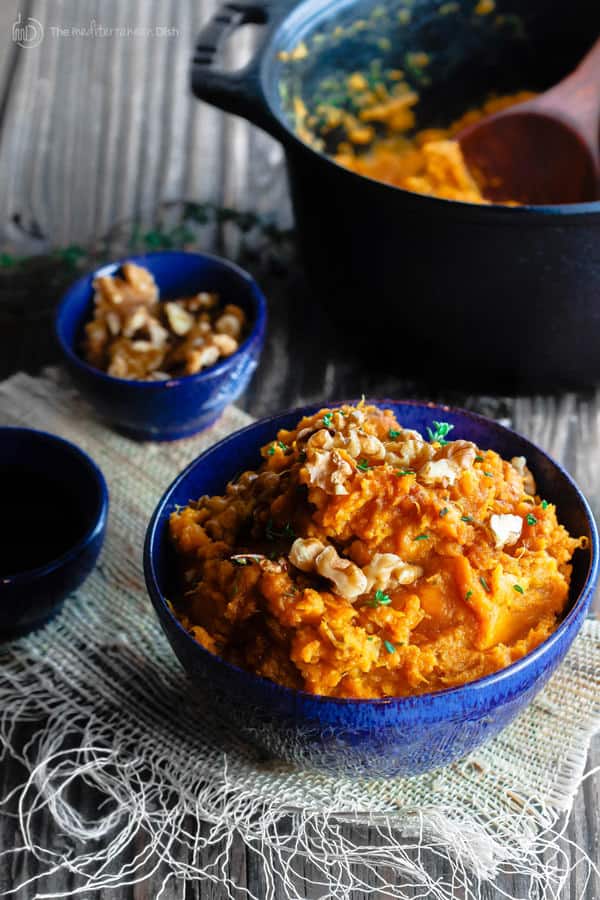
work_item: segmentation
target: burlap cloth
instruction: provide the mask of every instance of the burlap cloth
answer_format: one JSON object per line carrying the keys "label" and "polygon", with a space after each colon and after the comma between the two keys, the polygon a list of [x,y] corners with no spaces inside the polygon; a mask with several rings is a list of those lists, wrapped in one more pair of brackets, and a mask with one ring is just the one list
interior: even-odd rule
{"label": "burlap cloth", "polygon": [[[560,834],[583,774],[589,741],[600,724],[600,623],[589,620],[560,670],[531,706],[502,734],[468,758],[440,771],[411,779],[355,781],[306,772],[263,758],[222,730],[201,697],[194,695],[159,627],[145,591],[140,558],[146,525],[162,492],[180,470],[210,444],[249,422],[249,416],[231,407],[208,433],[172,444],[137,444],[103,427],[54,370],[41,379],[19,374],[0,385],[0,423],[25,425],[57,433],[77,443],[95,459],[105,474],[112,499],[108,535],[98,566],[79,593],[68,600],[61,615],[41,631],[0,648],[0,737],[4,755],[14,754],[24,761],[30,776],[9,798],[19,815],[23,846],[0,851],[34,853],[50,873],[64,867],[79,876],[86,898],[95,888],[124,886],[159,870],[165,882],[209,879],[220,885],[218,897],[239,897],[233,869],[225,862],[235,836],[264,863],[264,900],[276,897],[352,897],[356,889],[395,897],[478,897],[480,882],[510,871],[531,876],[529,897],[558,897],[573,864],[594,865],[582,853],[566,855]],[[69,803],[68,783],[82,776],[104,800],[92,822]],[[54,846],[40,846],[35,830],[39,811],[54,817]],[[35,737],[23,749],[13,731],[17,722],[29,723]],[[43,879],[26,887],[24,896],[56,896],[43,891]]]}

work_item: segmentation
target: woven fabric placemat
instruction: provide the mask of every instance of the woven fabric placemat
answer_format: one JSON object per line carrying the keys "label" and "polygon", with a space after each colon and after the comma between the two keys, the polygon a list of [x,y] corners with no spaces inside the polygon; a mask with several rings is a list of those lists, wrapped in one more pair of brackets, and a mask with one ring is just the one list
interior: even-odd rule
{"label": "woven fabric placemat", "polygon": [[[355,780],[300,770],[262,757],[225,730],[203,696],[192,689],[163,635],[146,594],[142,571],[142,545],[147,522],[164,489],[184,466],[208,446],[252,420],[244,412],[230,407],[207,433],[169,444],[136,443],[106,428],[55,369],[38,378],[20,374],[0,384],[0,425],[25,425],[59,434],[81,446],[101,466],[109,486],[111,505],[106,543],[95,571],[54,621],[33,635],[0,646],[0,746],[26,763],[29,779],[16,790],[23,847],[1,851],[35,853],[50,872],[65,866],[81,878],[87,897],[95,889],[143,880],[160,865],[163,878],[220,882],[225,896],[237,896],[233,875],[223,862],[236,835],[265,865],[266,900],[277,897],[305,898],[309,876],[317,897],[352,897],[355,890],[378,891],[390,897],[424,896],[433,898],[478,897],[478,884],[503,872],[519,872],[532,878],[529,896],[558,897],[570,870],[567,856],[561,851],[561,831],[583,774],[591,735],[600,727],[600,622],[589,619],[556,676],[521,716],[495,739],[464,760],[439,771],[414,778]],[[106,799],[91,823],[70,805],[66,784],[82,776]],[[41,809],[53,817],[61,850],[38,845],[35,819]],[[36,734],[25,748],[18,745],[14,727],[17,722],[33,723]],[[449,878],[432,876],[427,854],[448,860]]]}

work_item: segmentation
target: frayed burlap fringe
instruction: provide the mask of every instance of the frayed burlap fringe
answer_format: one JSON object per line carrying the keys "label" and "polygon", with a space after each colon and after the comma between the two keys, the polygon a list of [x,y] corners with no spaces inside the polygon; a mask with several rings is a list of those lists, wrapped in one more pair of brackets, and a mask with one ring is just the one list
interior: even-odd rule
{"label": "frayed burlap fringe", "polygon": [[[192,691],[161,632],[145,594],[141,565],[143,533],[153,507],[174,475],[209,444],[249,421],[243,413],[231,408],[207,435],[169,445],[138,445],[111,432],[98,423],[53,372],[40,379],[18,376],[0,386],[1,423],[26,424],[61,434],[86,449],[104,470],[111,493],[111,516],[106,545],[96,571],[55,621],[34,635],[0,646],[0,754],[21,759],[29,776],[4,799],[4,810],[18,816],[21,845],[0,850],[0,869],[13,854],[33,853],[43,874],[24,886],[27,898],[62,896],[44,888],[44,879],[64,869],[76,885],[62,895],[90,897],[94,889],[118,888],[155,876],[158,898],[181,881],[208,880],[220,886],[222,897],[301,900],[305,897],[351,898],[357,890],[394,898],[477,899],[482,882],[510,872],[531,878],[527,897],[558,899],[574,866],[595,868],[584,852],[570,845],[564,833],[574,794],[581,783],[590,737],[600,724],[600,623],[588,621],[563,666],[530,708],[496,739],[459,764],[413,779],[351,781],[303,771],[265,759],[224,730],[202,693]],[[264,889],[259,897],[237,882],[230,855],[241,839],[247,855],[262,863]],[[72,788],[82,779],[99,794],[96,815],[87,818],[72,802]],[[51,816],[56,839],[50,847],[39,844],[39,816]],[[17,724],[26,725],[30,736],[25,747],[17,736]]]}

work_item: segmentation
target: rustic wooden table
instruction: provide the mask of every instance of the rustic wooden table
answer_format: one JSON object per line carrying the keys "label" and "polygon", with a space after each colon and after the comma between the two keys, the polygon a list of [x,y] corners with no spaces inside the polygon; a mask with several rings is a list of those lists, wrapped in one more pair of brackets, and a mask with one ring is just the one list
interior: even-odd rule
{"label": "rustic wooden table", "polygon": [[[51,246],[90,245],[116,222],[132,219],[151,227],[162,202],[182,197],[271,215],[283,228],[291,223],[281,150],[271,139],[246,124],[193,101],[187,89],[188,60],[196,31],[213,9],[213,0],[29,0],[18,5],[5,0],[0,7],[0,230],[0,244],[19,254],[45,253]],[[270,301],[270,336],[260,369],[242,404],[255,416],[309,400],[350,396],[424,396],[459,403],[509,421],[565,463],[582,485],[598,514],[600,510],[600,393],[557,395],[550,390],[546,396],[480,397],[406,381],[365,363],[357,352],[339,341],[339,330],[312,301],[300,275],[273,274],[264,265],[261,271]],[[0,377],[23,367],[33,370],[54,358],[47,327],[57,288],[52,280],[15,275],[3,278],[0,305]],[[597,861],[600,857],[600,773],[587,780],[576,799],[567,834]],[[266,885],[252,860],[236,845],[228,863],[238,879],[257,899],[266,896]],[[32,860],[20,857],[0,864],[0,893],[37,871]],[[235,253],[237,237],[230,227],[216,224],[203,229],[203,248]],[[575,870],[564,893],[565,900],[600,898],[600,881],[593,877],[585,889],[582,868]],[[527,882],[506,877],[482,890],[481,897],[530,896]],[[18,783],[23,774],[16,762],[5,761],[0,772],[0,797]],[[119,892],[119,898],[154,898],[161,878],[159,873],[148,882]],[[0,816],[0,852],[19,842],[13,818]],[[31,16],[44,28],[43,40],[37,41],[35,32],[18,46],[14,23],[27,24]],[[65,872],[45,883],[44,889],[70,896],[76,886]],[[188,898],[224,898],[217,886],[205,884],[189,887]],[[230,53],[239,62],[251,45],[253,34],[242,31]],[[49,820],[39,844],[56,847],[58,839]],[[590,752],[589,769],[600,766],[600,738]],[[185,895],[175,884],[164,893],[165,900]],[[34,896],[32,886],[19,893],[19,900]],[[82,793],[81,805],[94,803]],[[383,898],[375,889],[368,897]]]}

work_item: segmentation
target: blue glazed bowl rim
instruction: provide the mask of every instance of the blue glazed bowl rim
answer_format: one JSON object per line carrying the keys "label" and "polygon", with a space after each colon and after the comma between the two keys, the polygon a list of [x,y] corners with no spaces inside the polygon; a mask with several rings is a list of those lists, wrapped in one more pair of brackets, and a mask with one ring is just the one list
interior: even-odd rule
{"label": "blue glazed bowl rim", "polygon": [[84,464],[95,482],[99,492],[99,498],[94,513],[92,523],[80,539],[61,555],[38,567],[0,576],[0,584],[12,584],[37,580],[61,568],[77,557],[88,545],[92,543],[103,530],[107,522],[109,503],[109,493],[105,477],[96,462],[83,450],[73,442],[52,433],[41,430],[19,426],[0,426],[0,442],[4,433],[20,433],[28,437],[56,444],[68,452],[77,456]]}
{"label": "blue glazed bowl rim", "polygon": [[152,602],[157,611],[159,606],[166,612],[189,646],[193,646],[200,655],[206,654],[211,661],[257,685],[263,685],[281,696],[304,698],[319,704],[334,704],[347,707],[388,707],[392,704],[409,708],[434,698],[438,701],[484,690],[536,664],[537,660],[549,653],[589,600],[598,580],[600,549],[598,532],[592,511],[585,497],[570,474],[546,452],[515,430],[487,417],[459,407],[416,400],[400,400],[368,398],[369,403],[382,407],[391,404],[397,406],[415,406],[463,416],[524,441],[548,460],[557,471],[573,488],[585,515],[590,531],[590,560],[586,579],[570,610],[552,634],[532,651],[520,659],[497,671],[459,686],[412,696],[367,699],[330,697],[286,687],[233,664],[207,650],[189,634],[171,610],[159,586],[155,565],[156,546],[161,539],[158,524],[174,490],[207,455],[219,450],[231,440],[252,432],[256,428],[295,414],[299,419],[323,408],[357,403],[358,399],[330,401],[309,404],[280,411],[274,415],[261,418],[227,436],[204,451],[177,476],[162,495],[148,525],[144,546],[144,571],[146,583]]}
{"label": "blue glazed bowl rim", "polygon": [[[271,113],[296,145],[314,154],[337,170],[348,174],[353,181],[368,182],[416,199],[421,205],[442,208],[458,207],[482,218],[493,213],[508,218],[525,217],[540,214],[550,216],[572,215],[577,216],[598,214],[600,210],[600,200],[583,201],[571,204],[523,204],[516,206],[498,203],[479,204],[418,193],[353,171],[336,162],[330,155],[313,147],[297,135],[281,109],[277,88],[278,79],[268,79],[269,69],[276,57],[277,44],[285,36],[284,46],[295,46],[299,38],[298,33],[303,25],[309,23],[316,28],[331,10],[331,0],[302,0],[279,20],[260,51],[260,76],[262,92]],[[336,6],[343,7],[351,6],[354,0],[342,0]],[[273,51],[271,58],[268,51]]]}
{"label": "blue glazed bowl rim", "polygon": [[[144,254],[132,254],[105,264],[76,280],[63,295],[55,313],[54,326],[55,334],[62,350],[70,362],[99,380],[112,384],[122,384],[134,389],[152,391],[159,391],[168,386],[170,390],[181,383],[207,382],[226,373],[239,358],[244,355],[255,341],[260,338],[266,328],[266,300],[257,282],[246,270],[234,263],[214,254],[173,250],[148,252]],[[133,262],[141,264],[145,261],[160,258],[170,258],[174,261],[177,257],[201,259],[216,263],[218,267],[229,270],[247,282],[251,290],[252,299],[255,305],[253,325],[249,333],[233,354],[219,361],[212,366],[195,374],[174,377],[161,381],[147,381],[115,377],[89,364],[78,354],[62,334],[62,321],[75,295],[83,288],[89,286],[91,300],[92,296],[92,280],[100,274],[108,274],[118,270],[124,263]]]}

